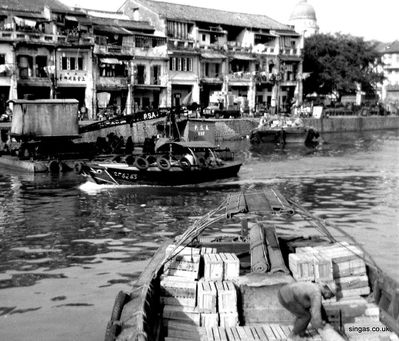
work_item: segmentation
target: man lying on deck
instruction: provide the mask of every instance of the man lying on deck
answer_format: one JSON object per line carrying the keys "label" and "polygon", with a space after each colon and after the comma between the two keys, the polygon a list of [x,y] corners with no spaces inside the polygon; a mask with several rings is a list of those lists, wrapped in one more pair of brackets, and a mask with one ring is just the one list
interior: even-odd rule
{"label": "man lying on deck", "polygon": [[294,282],[281,287],[278,294],[279,301],[284,307],[296,316],[293,329],[289,337],[291,340],[305,336],[305,332],[310,321],[315,329],[320,330],[324,328],[326,321],[323,321],[322,314],[322,297],[328,299],[334,296],[335,292],[333,287],[325,283],[301,282]]}

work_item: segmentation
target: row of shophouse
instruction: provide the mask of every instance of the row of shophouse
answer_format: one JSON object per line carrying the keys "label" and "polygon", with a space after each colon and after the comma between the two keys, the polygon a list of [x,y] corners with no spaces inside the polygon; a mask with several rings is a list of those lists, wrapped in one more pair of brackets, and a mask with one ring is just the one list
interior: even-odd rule
{"label": "row of shophouse", "polygon": [[77,98],[88,119],[95,119],[107,109],[117,114],[129,114],[149,108],[177,106],[194,102],[202,106],[207,106],[212,93],[229,94],[239,101],[243,110],[248,112],[267,107],[279,107],[287,111],[295,98],[300,101],[302,94],[302,56],[303,38],[290,26],[284,25],[266,16],[238,13],[146,0],[127,0],[118,12],[113,13],[67,7],[55,0],[46,2],[49,7],[40,5],[40,1],[34,6],[27,0],[21,0],[17,6],[0,9],[0,98],[3,111],[8,99]]}

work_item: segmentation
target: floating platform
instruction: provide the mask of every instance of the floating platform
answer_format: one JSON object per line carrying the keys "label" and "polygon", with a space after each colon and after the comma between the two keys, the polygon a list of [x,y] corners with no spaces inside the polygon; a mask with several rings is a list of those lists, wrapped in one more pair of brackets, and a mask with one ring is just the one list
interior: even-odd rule
{"label": "floating platform", "polygon": [[71,171],[75,169],[80,165],[82,161],[88,161],[86,160],[64,160],[60,161],[56,160],[20,160],[17,156],[4,155],[0,155],[0,166],[4,166],[12,168],[26,171],[34,173],[47,173],[45,172],[55,173]]}

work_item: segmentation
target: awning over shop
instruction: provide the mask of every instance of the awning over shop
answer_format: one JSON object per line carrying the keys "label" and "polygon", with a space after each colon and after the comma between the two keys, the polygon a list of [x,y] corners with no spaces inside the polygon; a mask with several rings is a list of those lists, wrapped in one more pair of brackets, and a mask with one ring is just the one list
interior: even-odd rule
{"label": "awning over shop", "polygon": [[257,59],[249,55],[241,54],[235,54],[231,57],[234,59],[241,60],[255,60]]}
{"label": "awning over shop", "polygon": [[161,89],[167,87],[165,86],[157,85],[139,84],[135,84],[134,87],[136,89],[146,90],[161,91]]}
{"label": "awning over shop", "polygon": [[128,35],[132,35],[134,34],[130,31],[122,27],[118,26],[100,25],[96,25],[94,28],[95,31],[110,33],[117,34]]}
{"label": "awning over shop", "polygon": [[15,23],[19,26],[26,26],[34,28],[36,26],[36,22],[37,21],[28,19],[17,17],[15,15],[14,19]]}
{"label": "awning over shop", "polygon": [[74,21],[77,22],[78,21],[76,17],[72,16],[65,16],[65,19],[70,21]]}
{"label": "awning over shop", "polygon": [[122,64],[122,61],[121,61],[116,58],[100,58],[100,63],[107,64]]}
{"label": "awning over shop", "polygon": [[225,55],[218,53],[208,53],[206,52],[201,54],[201,57],[205,59],[225,59],[226,57]]}

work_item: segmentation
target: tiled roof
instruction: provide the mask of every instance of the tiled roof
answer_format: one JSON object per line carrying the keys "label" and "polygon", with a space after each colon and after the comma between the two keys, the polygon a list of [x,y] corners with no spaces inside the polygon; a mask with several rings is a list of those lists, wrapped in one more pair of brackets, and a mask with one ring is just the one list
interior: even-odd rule
{"label": "tiled roof", "polygon": [[117,26],[130,30],[138,30],[142,31],[153,32],[154,28],[147,22],[143,21],[123,20],[114,19],[110,18],[104,18],[89,16],[90,20],[92,21],[94,25],[99,25],[103,27],[108,26]]}
{"label": "tiled roof", "polygon": [[[214,9],[164,2],[148,0],[135,0],[130,2],[140,4],[148,8],[163,17],[173,20],[186,20],[190,21],[203,22],[226,25],[243,27],[264,29],[285,30],[294,31],[291,27],[283,24],[265,15],[232,12]],[[129,0],[127,0],[123,6],[131,1]]]}
{"label": "tiled roof", "polygon": [[382,50],[381,53],[399,53],[399,41],[397,40],[396,40],[391,43],[385,44],[385,45]]}
{"label": "tiled roof", "polygon": [[43,11],[44,6],[48,6],[50,9],[68,12],[70,11],[70,8],[57,0],[0,0],[0,9],[7,10],[31,11]]}

